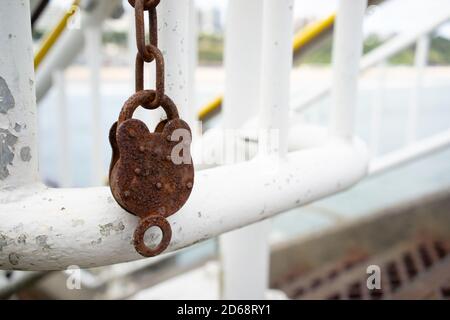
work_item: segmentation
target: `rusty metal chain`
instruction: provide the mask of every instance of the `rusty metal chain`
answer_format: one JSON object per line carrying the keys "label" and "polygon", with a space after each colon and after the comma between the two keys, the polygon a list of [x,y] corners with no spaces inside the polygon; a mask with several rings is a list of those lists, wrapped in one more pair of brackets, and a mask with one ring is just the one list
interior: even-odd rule
{"label": "rusty metal chain", "polygon": [[[160,1],[161,0],[127,0],[134,7],[135,11],[136,41],[137,51],[135,66],[135,88],[136,92],[144,90],[144,62],[150,63],[154,60],[156,65],[155,90],[156,93],[151,101],[145,102],[142,106],[147,109],[154,109],[159,107],[161,99],[164,97],[165,86],[164,79],[164,59],[162,54],[158,47],[157,22],[157,15],[156,8]],[[149,38],[148,45],[146,42],[144,12],[148,10],[149,24]]]}

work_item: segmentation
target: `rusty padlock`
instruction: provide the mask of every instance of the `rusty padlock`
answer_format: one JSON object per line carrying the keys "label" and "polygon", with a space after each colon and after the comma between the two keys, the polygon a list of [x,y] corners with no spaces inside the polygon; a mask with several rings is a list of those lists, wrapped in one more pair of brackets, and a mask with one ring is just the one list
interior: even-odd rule
{"label": "rusty padlock", "polygon": [[[110,168],[109,178],[112,194],[121,207],[140,218],[139,224],[134,233],[134,246],[139,253],[144,256],[153,256],[157,255],[166,249],[170,242],[171,236],[171,228],[166,218],[179,210],[187,200],[191,192],[194,181],[194,169],[190,154],[191,132],[187,123],[180,119],[175,105],[171,99],[165,95],[159,99],[159,104],[166,111],[167,119],[160,122],[154,132],[150,132],[145,123],[132,117],[136,108],[154,100],[156,94],[155,90],[143,90],[137,92],[128,99],[123,106],[118,120],[111,128],[109,138],[113,150]],[[162,238],[159,244],[153,249],[148,247],[144,242],[145,231],[154,226],[160,228],[162,232]],[[182,141],[172,141],[178,137],[182,137]]]}

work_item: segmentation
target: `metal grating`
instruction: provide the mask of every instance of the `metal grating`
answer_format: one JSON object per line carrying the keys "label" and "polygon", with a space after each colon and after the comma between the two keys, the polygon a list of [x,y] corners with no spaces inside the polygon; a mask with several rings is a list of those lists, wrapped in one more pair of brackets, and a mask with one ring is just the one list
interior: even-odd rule
{"label": "metal grating", "polygon": [[[373,300],[382,299],[450,299],[450,243],[439,240],[429,240],[413,243],[404,244],[368,259],[361,258],[345,263],[341,262],[305,276],[300,277],[279,287],[292,299],[365,299]],[[370,265],[379,265],[381,272],[381,289],[369,290],[366,285],[367,277],[366,268]]]}

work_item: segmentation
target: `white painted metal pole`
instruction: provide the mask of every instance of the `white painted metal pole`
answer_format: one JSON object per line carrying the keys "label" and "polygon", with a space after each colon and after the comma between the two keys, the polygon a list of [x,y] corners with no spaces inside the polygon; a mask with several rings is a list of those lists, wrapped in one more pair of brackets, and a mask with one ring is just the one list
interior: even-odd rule
{"label": "white painted metal pole", "polygon": [[[260,102],[259,129],[260,157],[275,156],[280,156],[284,158],[287,154],[289,99],[290,72],[292,67],[292,54],[291,47],[293,26],[292,22],[293,0],[264,0],[263,5],[262,33],[261,42],[260,79],[251,79],[260,85]],[[269,239],[271,224],[271,220],[266,220],[222,236],[221,241],[221,253],[223,272],[223,282],[222,294],[224,299],[265,299],[269,282],[269,258],[270,254]],[[271,140],[272,136],[279,137],[276,141]],[[261,166],[261,170],[272,170]],[[257,58],[258,52],[252,52]],[[242,90],[239,94],[246,95]],[[276,165],[278,161],[270,162]],[[238,110],[234,110],[237,117]],[[271,133],[276,130],[275,136]]]}
{"label": "white painted metal pole", "polygon": [[[279,213],[317,200],[348,188],[363,178],[366,173],[368,159],[366,145],[357,138],[350,143],[337,139],[330,139],[325,145],[289,153],[286,162],[277,172],[263,176],[256,160],[204,170],[196,172],[196,180],[190,198],[179,212],[167,218],[174,232],[167,252],[176,250],[271,217]],[[53,189],[38,185],[33,188],[0,191],[0,269],[42,270],[63,269],[73,264],[83,267],[92,267],[140,259],[132,244],[132,238],[138,219],[123,210],[114,200],[108,187]],[[18,241],[26,237],[26,242]]]}
{"label": "white painted metal pole", "polygon": [[275,146],[268,140],[271,145],[263,149],[270,154],[276,153],[281,157],[285,157],[287,153],[288,149],[289,117],[290,75],[292,68],[292,49],[293,27],[293,0],[264,0],[263,31],[262,49],[261,100],[261,106],[259,116],[259,130],[268,132],[272,130],[277,132],[278,140]]}
{"label": "white painted metal pole", "polygon": [[[134,92],[135,88],[135,82],[134,84],[135,74],[135,66],[136,56],[138,51],[137,48],[136,40],[135,17],[135,11],[133,7],[129,5],[125,4],[125,15],[127,20],[128,26],[127,42],[129,59],[129,75],[130,73],[129,82],[129,86],[130,92]],[[140,109],[138,108],[136,112]]]}
{"label": "white painted metal pole", "polygon": [[357,101],[357,83],[359,72],[359,65],[362,52],[363,40],[363,29],[362,31],[364,13],[367,6],[367,0],[347,1],[349,0],[339,0],[334,32],[333,51],[333,73],[332,96],[331,133],[344,138],[349,139],[353,136],[354,117]]}
{"label": "white painted metal pole", "polygon": [[37,126],[33,61],[33,51],[31,33],[30,10],[29,1],[4,0],[1,5],[0,16],[0,189],[12,188],[38,181],[38,156],[36,130]]}
{"label": "white painted metal pole", "polygon": [[[437,15],[434,19],[428,20],[427,18],[425,24],[420,26],[416,29],[412,30],[399,35],[388,41],[384,44],[366,54],[360,63],[360,72],[364,72],[384,60],[390,57],[406,48],[417,41],[417,37],[430,32],[446,22],[450,17],[450,13],[444,10]],[[329,94],[331,89],[328,85],[326,85],[312,95],[307,97],[297,104],[294,108],[295,111],[300,112],[311,106],[317,101]]]}
{"label": "white painted metal pole", "polygon": [[103,185],[103,179],[106,174],[103,169],[102,134],[101,107],[100,78],[102,55],[102,30],[100,24],[94,24],[87,27],[85,31],[86,43],[86,57],[90,72],[90,80],[89,84],[90,88],[90,93],[91,123],[92,140],[91,149],[91,159],[92,163],[91,168],[91,185]]}
{"label": "white painted metal pole", "polygon": [[419,140],[408,146],[371,161],[368,174],[371,175],[376,175],[408,163],[415,160],[440,151],[450,146],[450,130],[446,130],[431,137]]}
{"label": "white painted metal pole", "polygon": [[422,88],[425,69],[427,65],[430,42],[429,34],[425,34],[420,37],[416,43],[415,56],[415,72],[416,70],[415,82],[411,92],[410,103],[407,121],[406,136],[407,144],[412,144],[416,139],[417,135],[418,113],[419,115],[421,96]]}
{"label": "white painted metal pole", "polygon": [[[270,217],[276,214],[327,196],[352,185],[365,176],[367,163],[367,150],[361,140],[346,142],[341,139],[330,139],[326,145],[289,154],[285,165],[277,173],[261,176],[258,165],[255,161],[236,164],[198,172],[190,199],[180,211],[168,219],[174,231],[168,251],[173,251]],[[84,267],[92,267],[142,258],[135,251],[130,241],[138,219],[123,210],[112,198],[108,187],[77,189],[51,189],[39,184],[22,188],[6,188],[2,183],[0,195],[1,210],[0,229],[0,269],[42,270],[63,269],[74,264]],[[27,145],[36,148],[35,133],[36,115],[33,108],[32,55],[28,7],[10,0],[0,13],[0,26],[14,35],[28,37],[27,41],[8,44],[2,34],[0,41],[2,51],[0,67],[11,62],[19,71],[19,79],[10,80],[9,75],[17,75],[17,70],[7,67],[5,74],[6,83],[13,88],[13,98],[17,95],[21,105],[15,114],[2,96],[2,108],[6,108],[6,122],[1,114],[2,123],[26,123],[28,130],[17,140],[26,139]],[[21,158],[31,160],[31,164],[36,170],[30,170],[28,162],[14,167],[9,176],[15,182],[5,186],[10,187],[36,181],[37,170],[33,161],[38,156],[27,159],[27,153],[20,152]],[[293,176],[302,177],[286,185],[286,180]],[[333,158],[334,166],[329,165],[329,158]],[[6,143],[15,143],[13,138]],[[17,86],[17,81],[25,86]],[[25,46],[16,46],[22,42]],[[21,69],[28,64],[29,68]]]}
{"label": "white painted metal pole", "polygon": [[192,127],[194,118],[194,107],[189,100],[190,62],[190,43],[191,39],[190,34],[190,7],[193,1],[165,0],[158,5],[159,47],[163,53],[165,61],[165,87],[166,93],[175,103],[182,118]]}
{"label": "white painted metal pole", "polygon": [[229,0],[227,8],[226,27],[224,55],[224,59],[226,72],[223,111],[223,126],[227,129],[236,129],[241,127],[246,121],[257,113],[259,107],[260,91],[261,54],[262,12],[263,4],[261,0]]}
{"label": "white painted metal pole", "polygon": [[377,81],[377,88],[373,90],[374,92],[374,96],[371,111],[370,134],[370,143],[371,157],[375,157],[379,151],[381,128],[381,120],[383,111],[383,107],[385,94],[386,66],[386,61],[382,61],[378,66],[377,70],[378,74]]}
{"label": "white painted metal pole", "polygon": [[56,100],[58,113],[58,128],[59,146],[57,149],[59,152],[58,156],[59,162],[58,168],[59,170],[59,187],[69,187],[71,184],[71,167],[69,142],[69,126],[67,110],[66,82],[64,70],[58,70],[54,72],[53,79],[53,83],[55,83],[57,96]]}
{"label": "white painted metal pole", "polygon": [[[225,66],[226,70],[225,95],[223,110],[223,127],[230,132],[237,129],[258,110],[260,98],[260,89],[262,34],[263,2],[259,0],[244,1],[236,0],[231,0],[228,5],[225,50]],[[270,228],[270,222],[262,222],[223,235],[219,238],[221,265],[222,269],[221,294],[223,299],[264,299],[267,286],[268,262],[268,248],[267,239]],[[227,158],[234,157],[234,139],[235,135],[231,134],[227,139]]]}
{"label": "white painted metal pole", "polygon": [[189,62],[188,60],[189,68],[188,88],[189,116],[189,124],[192,124],[191,128],[193,135],[193,141],[195,142],[198,136],[201,132],[201,129],[199,121],[197,118],[196,101],[196,71],[198,64],[198,19],[197,21],[198,13],[197,8],[194,0],[189,0],[189,26],[188,39],[189,45],[188,50],[189,50],[188,54]]}

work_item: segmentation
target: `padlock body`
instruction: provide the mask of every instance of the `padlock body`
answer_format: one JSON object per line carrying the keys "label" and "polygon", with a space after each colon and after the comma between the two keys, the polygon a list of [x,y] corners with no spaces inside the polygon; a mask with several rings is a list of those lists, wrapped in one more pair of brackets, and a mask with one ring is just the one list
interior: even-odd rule
{"label": "padlock body", "polygon": [[137,119],[129,119],[116,126],[115,133],[111,129],[110,139],[113,150],[113,155],[110,172],[110,185],[112,193],[117,202],[126,210],[133,214],[142,217],[155,214],[167,217],[178,211],[188,199],[194,183],[194,169],[190,155],[191,133],[189,126],[182,120],[177,118],[168,121],[157,131],[151,133],[145,123]]}

